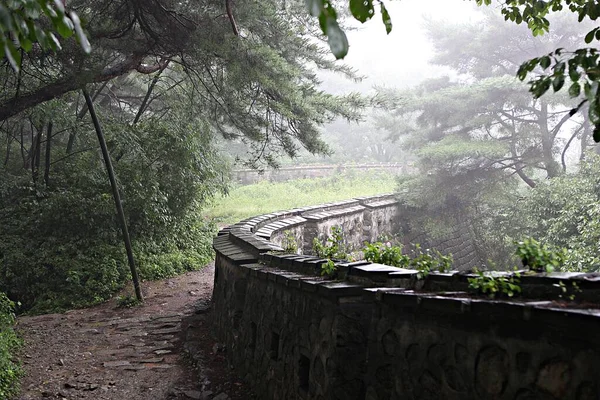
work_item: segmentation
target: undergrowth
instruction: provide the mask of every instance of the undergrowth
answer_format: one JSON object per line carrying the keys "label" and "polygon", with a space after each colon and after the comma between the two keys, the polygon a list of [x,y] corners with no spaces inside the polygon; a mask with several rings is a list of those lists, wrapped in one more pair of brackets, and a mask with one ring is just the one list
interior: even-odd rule
{"label": "undergrowth", "polygon": [[23,372],[14,355],[21,345],[21,341],[17,336],[13,329],[14,321],[15,323],[14,303],[9,300],[4,293],[0,292],[0,399],[8,399],[9,397],[17,394],[19,387],[18,382]]}

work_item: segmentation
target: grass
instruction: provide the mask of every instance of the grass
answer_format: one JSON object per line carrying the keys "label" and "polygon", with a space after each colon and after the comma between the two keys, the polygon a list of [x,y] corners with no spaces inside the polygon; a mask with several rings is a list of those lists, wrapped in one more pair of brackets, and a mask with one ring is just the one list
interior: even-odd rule
{"label": "grass", "polygon": [[214,205],[206,211],[206,216],[222,223],[231,224],[250,217],[276,211],[349,199],[355,197],[394,192],[397,185],[395,175],[381,172],[368,172],[362,173],[350,172],[345,174],[340,174],[325,178],[302,179],[278,183],[264,181],[256,184],[236,187],[227,196],[216,199]]}

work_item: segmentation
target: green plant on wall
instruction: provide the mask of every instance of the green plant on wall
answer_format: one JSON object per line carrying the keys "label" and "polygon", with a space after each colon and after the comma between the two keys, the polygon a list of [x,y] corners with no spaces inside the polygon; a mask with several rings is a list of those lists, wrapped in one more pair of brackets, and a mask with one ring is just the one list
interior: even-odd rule
{"label": "green plant on wall", "polygon": [[499,295],[505,295],[503,296],[513,297],[521,292],[520,279],[520,274],[516,272],[510,275],[506,275],[494,276],[475,269],[477,276],[472,278],[468,278],[469,288],[477,293],[486,295],[492,298],[494,298]]}
{"label": "green plant on wall", "polygon": [[573,302],[576,298],[576,295],[581,293],[582,291],[579,286],[576,282],[571,282],[571,288],[563,281],[559,281],[559,284],[552,284],[560,290],[559,298],[563,299],[567,299]]}
{"label": "green plant on wall", "polygon": [[297,254],[298,252],[298,245],[296,237],[292,231],[288,230],[284,232],[284,236],[282,240],[282,246],[284,253],[289,254]]}
{"label": "green plant on wall", "polygon": [[429,249],[421,250],[420,244],[415,244],[415,256],[411,258],[409,264],[410,268],[416,269],[418,271],[417,275],[417,279],[423,279],[427,277],[431,271],[443,272],[448,272],[452,269],[453,258],[451,254],[446,256],[442,254],[437,250],[433,250],[433,252]]}
{"label": "green plant on wall", "polygon": [[403,268],[411,268],[417,270],[417,279],[421,280],[427,277],[431,271],[448,272],[452,269],[453,258],[451,254],[445,255],[436,250],[431,251],[430,249],[421,250],[421,244],[415,244],[414,256],[412,258],[408,255],[402,253],[402,249],[401,245],[394,246],[389,242],[378,242],[370,244],[366,243],[363,249],[363,253],[367,261]]}
{"label": "green plant on wall", "polygon": [[567,254],[567,250],[563,248],[564,249],[557,250],[541,244],[533,238],[525,238],[525,239],[517,243],[516,255],[521,259],[524,267],[528,267],[532,271],[549,273],[561,267],[565,261]]}
{"label": "green plant on wall", "polygon": [[394,246],[389,241],[383,242],[379,241],[374,243],[365,243],[365,247],[363,249],[363,253],[366,260],[374,263],[378,263],[403,268],[408,268],[410,261],[410,257],[406,255],[402,254],[402,245]]}
{"label": "green plant on wall", "polygon": [[322,258],[326,258],[328,260],[321,265],[321,275],[330,277],[334,277],[337,268],[335,265],[334,259],[340,260],[344,260],[348,257],[344,243],[343,233],[341,227],[337,226],[333,226],[331,229],[331,235],[327,237],[327,238],[324,244],[317,238],[313,238],[313,249],[317,256]]}
{"label": "green plant on wall", "polygon": [[313,238],[313,249],[317,256],[324,258],[331,259],[345,260],[347,257],[346,246],[345,248],[342,229],[338,226],[333,226],[331,229],[331,235],[328,236],[324,244],[317,238]]}

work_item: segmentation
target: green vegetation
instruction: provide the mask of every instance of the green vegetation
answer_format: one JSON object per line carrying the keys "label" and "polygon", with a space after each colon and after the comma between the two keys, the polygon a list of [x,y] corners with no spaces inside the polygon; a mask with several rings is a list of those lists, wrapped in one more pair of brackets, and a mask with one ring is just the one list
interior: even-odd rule
{"label": "green vegetation", "polygon": [[[280,155],[294,156],[301,147],[313,154],[328,154],[327,146],[320,138],[320,126],[337,118],[357,121],[364,101],[359,95],[335,96],[318,89],[317,71],[324,70],[340,73],[350,78],[357,76],[349,67],[333,63],[317,38],[316,24],[299,4],[282,9],[279,1],[237,2],[228,17],[223,18],[223,5],[205,1],[199,6],[181,2],[146,2],[123,0],[79,0],[66,2],[42,0],[18,0],[0,4],[0,48],[8,62],[0,72],[0,289],[21,305],[18,311],[45,312],[90,305],[107,300],[129,280],[128,259],[123,248],[119,224],[128,226],[135,262],[143,279],[162,278],[203,266],[212,256],[211,242],[215,226],[201,215],[211,199],[226,190],[229,168],[217,150],[218,140],[227,140],[244,147],[245,163],[254,166],[274,164]],[[126,225],[117,219],[105,165],[112,160]],[[90,118],[93,108],[104,133],[107,148],[100,157],[96,132]],[[82,19],[85,36],[77,20]]]}
{"label": "green vegetation", "polygon": [[486,273],[476,270],[477,276],[473,278],[468,278],[469,288],[477,293],[486,295],[492,298],[501,295],[512,297],[520,293],[521,293],[520,280],[520,275],[518,272],[508,275],[495,275],[492,273]]}
{"label": "green vegetation", "polygon": [[577,295],[581,293],[582,291],[577,283],[578,282],[573,281],[569,282],[571,283],[570,287],[563,281],[558,281],[560,283],[552,285],[559,289],[560,293],[558,297],[562,299],[573,301],[576,299]]}
{"label": "green vegetation", "polygon": [[330,259],[345,260],[347,257],[346,247],[344,243],[343,233],[341,228],[337,226],[333,226],[331,229],[331,235],[328,236],[324,244],[318,238],[314,238],[313,243],[313,249],[318,257]]}
{"label": "green vegetation", "polygon": [[15,321],[14,307],[14,303],[7,298],[3,293],[0,293],[0,399],[7,399],[17,394],[19,387],[18,382],[22,372],[20,366],[14,356],[15,351],[20,347],[21,341],[16,335],[13,329],[13,325]]}
{"label": "green vegetation", "polygon": [[388,240],[387,242],[365,243],[365,247],[363,249],[363,253],[366,260],[374,263],[378,263],[403,268],[405,268],[409,265],[410,259],[408,255],[402,254],[402,245],[393,245]]}
{"label": "green vegetation", "polygon": [[517,243],[516,254],[521,260],[523,265],[531,270],[538,272],[552,272],[561,267],[564,262],[567,253],[566,249],[558,250],[553,249],[546,245],[541,244],[533,238],[525,238],[525,239]]}
{"label": "green vegetation", "polygon": [[323,244],[320,239],[316,237],[313,240],[313,250],[318,257],[327,259],[327,261],[321,265],[321,274],[330,278],[334,278],[337,270],[334,260],[346,260],[348,256],[344,242],[343,232],[341,227],[337,226],[333,226],[331,229],[331,234],[327,236],[326,240]]}
{"label": "green vegetation", "polygon": [[304,179],[278,183],[264,181],[256,184],[238,187],[230,191],[228,195],[216,200],[214,205],[208,209],[205,215],[220,222],[229,223],[234,223],[246,218],[276,211],[349,199],[358,196],[365,196],[393,192],[396,185],[394,175],[378,173],[353,173],[325,178]]}
{"label": "green vegetation", "polygon": [[372,262],[403,268],[414,269],[418,271],[417,276],[418,279],[423,279],[427,277],[431,271],[444,272],[448,272],[452,269],[453,258],[451,254],[446,256],[435,250],[426,249],[422,250],[420,244],[415,244],[412,256],[402,254],[402,245],[393,245],[389,242],[377,242],[372,244],[366,244],[363,251],[366,260]]}
{"label": "green vegetation", "polygon": [[284,236],[282,241],[282,245],[283,251],[286,254],[297,254],[298,252],[298,242],[293,232],[288,230],[284,232]]}

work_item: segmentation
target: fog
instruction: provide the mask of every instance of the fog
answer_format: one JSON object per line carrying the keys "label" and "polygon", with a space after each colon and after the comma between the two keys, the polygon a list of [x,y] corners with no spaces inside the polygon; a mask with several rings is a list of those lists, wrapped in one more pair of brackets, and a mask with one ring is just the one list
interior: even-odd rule
{"label": "fog", "polygon": [[322,73],[323,89],[332,93],[343,93],[354,90],[363,93],[371,92],[374,85],[402,88],[413,86],[425,79],[447,74],[448,69],[430,64],[433,51],[432,43],[427,37],[423,24],[427,19],[449,23],[459,23],[475,21],[482,18],[478,8],[472,1],[454,0],[433,0],[425,2],[417,0],[404,0],[385,3],[392,19],[393,27],[392,31],[388,36],[378,14],[374,19],[363,24],[354,20],[348,22],[352,29],[346,33],[351,47],[344,62],[358,71],[364,78],[360,83],[353,83],[338,75],[331,73]]}

